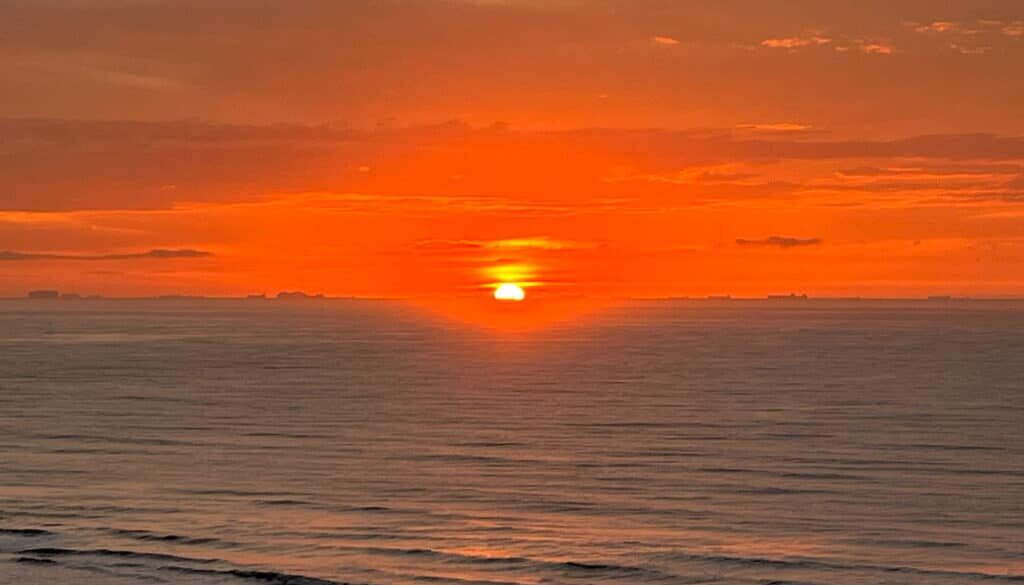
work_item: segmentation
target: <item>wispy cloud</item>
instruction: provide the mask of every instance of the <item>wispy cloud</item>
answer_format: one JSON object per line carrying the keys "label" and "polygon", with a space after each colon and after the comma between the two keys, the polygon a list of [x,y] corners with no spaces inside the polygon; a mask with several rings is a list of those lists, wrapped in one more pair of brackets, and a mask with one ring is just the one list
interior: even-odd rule
{"label": "wispy cloud", "polygon": [[958,43],[951,43],[950,48],[964,55],[980,55],[985,54],[991,51],[991,47],[985,46],[975,46],[965,45]]}
{"label": "wispy cloud", "polygon": [[1001,30],[1004,35],[1014,37],[1020,37],[1024,36],[1024,21],[1019,20],[1008,23],[1003,26]]}
{"label": "wispy cloud", "polygon": [[744,124],[737,126],[738,128],[752,130],[770,132],[797,132],[809,130],[813,127],[802,123],[785,122],[780,122],[776,123],[766,123]]}
{"label": "wispy cloud", "polygon": [[830,46],[837,52],[847,52],[851,50],[856,50],[866,54],[881,55],[888,55],[893,53],[893,47],[885,42],[845,37],[834,38],[821,33],[812,33],[800,36],[772,38],[761,41],[760,45],[766,48],[787,50],[791,52],[806,48]]}
{"label": "wispy cloud", "polygon": [[122,71],[100,70],[94,70],[89,72],[90,76],[95,79],[116,85],[138,89],[157,91],[183,88],[183,84],[179,81],[165,77],[141,74]]}
{"label": "wispy cloud", "polygon": [[212,253],[206,251],[190,249],[153,249],[148,251],[135,253],[88,255],[39,253],[35,253],[12,251],[0,251],[0,261],[27,261],[50,260],[75,261],[108,261],[142,259],[162,259],[199,258],[212,256]]}
{"label": "wispy cloud", "polygon": [[960,30],[962,28],[958,23],[949,21],[935,21],[924,24],[911,23],[915,31],[921,33],[946,33]]}
{"label": "wispy cloud", "polygon": [[762,183],[757,172],[753,172],[750,166],[737,163],[726,163],[711,165],[698,165],[675,171],[670,173],[645,175],[641,177],[629,177],[634,179],[639,178],[647,181],[687,185],[704,185],[721,184],[735,187],[757,185]]}
{"label": "wispy cloud", "polygon": [[854,51],[870,55],[890,55],[894,53],[894,47],[887,42],[863,39],[852,39],[834,45],[835,51],[843,53]]}
{"label": "wispy cloud", "polygon": [[417,247],[421,249],[446,250],[469,249],[492,250],[544,250],[548,251],[559,250],[574,250],[592,248],[593,245],[583,242],[560,240],[547,237],[527,237],[495,240],[426,240],[417,243]]}
{"label": "wispy cloud", "polygon": [[771,247],[788,248],[814,246],[822,244],[823,240],[819,238],[801,238],[782,236],[771,236],[763,239],[737,239],[736,244],[740,246],[753,247]]}
{"label": "wispy cloud", "polygon": [[866,54],[881,55],[891,55],[893,52],[893,47],[887,44],[876,42],[858,41],[856,44],[860,51]]}
{"label": "wispy cloud", "polygon": [[652,36],[652,41],[655,45],[667,47],[675,46],[680,44],[679,40],[675,38],[667,36]]}
{"label": "wispy cloud", "polygon": [[1019,37],[1024,36],[1024,21],[1017,20],[1011,21],[988,19],[979,19],[972,21],[935,21],[928,23],[907,23],[915,32],[946,40],[948,48],[964,55],[982,55],[990,53],[994,45],[1000,43],[1000,37]]}
{"label": "wispy cloud", "polygon": [[765,47],[780,49],[796,49],[805,47],[826,45],[832,42],[831,38],[818,34],[811,34],[813,35],[765,39],[760,44]]}
{"label": "wispy cloud", "polygon": [[[167,247],[193,241],[192,237],[151,240],[127,240],[146,230],[122,212],[116,219],[95,215],[101,210],[181,210],[187,205],[265,200],[275,194],[322,194],[302,206],[335,213],[383,213],[397,205],[412,213],[455,212],[561,215],[599,212],[598,200],[625,207],[634,200],[680,201],[673,193],[684,185],[687,204],[748,196],[767,201],[786,196],[815,173],[862,166],[893,167],[933,164],[950,167],[972,161],[1015,163],[1024,159],[1024,137],[986,134],[926,135],[884,140],[836,138],[826,130],[808,131],[801,122],[784,119],[735,127],[686,130],[576,130],[537,132],[512,129],[501,133],[465,126],[394,128],[386,131],[333,129],[325,127],[204,125],[197,122],[166,123],[90,122],[51,120],[0,120],[7,160],[2,173],[6,195],[0,215],[0,229],[21,233],[31,245],[5,239],[5,247],[17,249],[76,250],[57,242],[30,238],[34,226],[45,225],[48,232],[69,231],[92,234],[92,250]],[[599,162],[578,155],[582,152],[611,153]],[[579,205],[578,192],[592,194],[589,205]],[[65,212],[92,211],[89,216],[31,212]],[[373,172],[358,172],[359,167],[372,163]],[[409,152],[427,153],[425,162]],[[775,172],[765,173],[767,164],[777,165]],[[575,159],[585,164],[561,164]]]}
{"label": "wispy cloud", "polygon": [[1013,37],[1024,36],[1024,21],[1020,20],[1007,21],[992,19],[979,19],[974,21],[965,22],[947,21],[935,21],[928,23],[907,23],[914,31],[924,34],[943,35],[959,35],[966,36],[988,34],[1000,34]]}
{"label": "wispy cloud", "polygon": [[529,238],[520,238],[506,239],[487,242],[483,246],[494,249],[532,249],[555,250],[575,249],[586,247],[581,242],[576,242],[559,240],[546,237],[533,237]]}

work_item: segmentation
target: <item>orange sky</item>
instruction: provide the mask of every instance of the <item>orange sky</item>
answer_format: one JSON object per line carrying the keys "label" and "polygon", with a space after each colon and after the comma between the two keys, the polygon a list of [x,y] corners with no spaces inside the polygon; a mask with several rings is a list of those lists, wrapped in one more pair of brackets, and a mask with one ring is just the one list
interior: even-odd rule
{"label": "orange sky", "polygon": [[1024,295],[1024,5],[1014,0],[943,3],[921,0],[845,3],[806,1],[498,0],[278,1],[27,0],[0,3],[0,296],[22,296],[28,289],[49,288],[108,295],[275,293],[282,290],[442,300],[486,298],[495,282],[523,282],[532,301],[576,305],[596,299],[797,292],[841,296]]}

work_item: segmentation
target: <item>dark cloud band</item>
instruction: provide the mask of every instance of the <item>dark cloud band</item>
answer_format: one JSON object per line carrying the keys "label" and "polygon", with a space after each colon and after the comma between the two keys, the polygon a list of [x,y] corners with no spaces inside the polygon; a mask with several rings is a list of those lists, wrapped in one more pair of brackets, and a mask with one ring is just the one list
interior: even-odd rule
{"label": "dark cloud band", "polygon": [[737,239],[736,244],[741,246],[754,247],[771,247],[788,248],[814,246],[822,244],[821,238],[800,238],[780,236],[772,236],[764,239]]}
{"label": "dark cloud band", "polygon": [[50,260],[73,261],[110,261],[140,259],[163,259],[198,258],[212,256],[211,252],[191,249],[153,249],[145,252],[121,254],[82,255],[31,253],[12,251],[0,251],[0,261],[27,261]]}

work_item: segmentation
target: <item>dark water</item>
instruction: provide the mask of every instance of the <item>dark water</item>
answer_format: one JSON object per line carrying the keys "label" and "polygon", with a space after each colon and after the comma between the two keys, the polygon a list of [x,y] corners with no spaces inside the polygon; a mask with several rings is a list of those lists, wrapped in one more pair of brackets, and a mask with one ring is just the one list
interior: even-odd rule
{"label": "dark water", "polygon": [[869,302],[655,303],[612,311],[595,321],[519,335],[500,335],[443,325],[396,305],[352,302],[0,302],[0,584],[270,583],[279,585],[516,583],[931,584],[1024,582],[1024,308],[1009,303]]}

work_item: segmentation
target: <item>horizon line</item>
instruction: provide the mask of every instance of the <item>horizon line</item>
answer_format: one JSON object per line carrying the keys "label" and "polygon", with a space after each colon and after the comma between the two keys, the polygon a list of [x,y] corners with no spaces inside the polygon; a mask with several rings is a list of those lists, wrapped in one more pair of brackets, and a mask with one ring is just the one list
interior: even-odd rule
{"label": "horizon line", "polygon": [[[0,296],[0,301],[148,301],[230,301],[277,302],[356,301],[403,302],[454,297],[403,297],[285,293],[285,296],[255,295],[207,295],[173,294],[118,296],[98,295],[88,295],[59,292],[52,296],[33,296],[29,293],[23,296]],[[629,302],[661,302],[684,301],[718,302],[785,301],[928,301],[934,302],[951,301],[1024,301],[1024,295],[982,295],[976,296],[939,294],[919,296],[881,296],[782,294],[728,296],[727,295],[636,297],[607,297],[606,300]],[[58,292],[54,291],[30,291],[35,292]]]}

